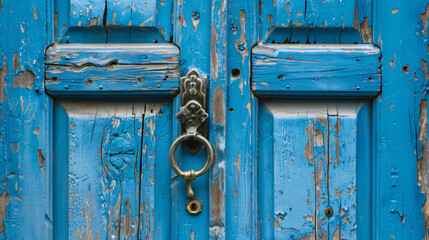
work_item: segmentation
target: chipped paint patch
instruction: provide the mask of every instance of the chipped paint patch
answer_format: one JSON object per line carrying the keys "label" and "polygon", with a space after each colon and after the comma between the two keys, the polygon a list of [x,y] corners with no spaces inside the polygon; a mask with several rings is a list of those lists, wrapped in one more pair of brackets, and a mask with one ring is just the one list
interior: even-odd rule
{"label": "chipped paint patch", "polygon": [[421,157],[417,160],[418,168],[418,184],[421,188],[421,192],[426,195],[426,200],[423,206],[422,205],[422,210],[424,218],[424,236],[428,237],[429,219],[429,203],[428,199],[429,195],[429,151],[428,128],[428,123],[427,100],[422,100],[420,104],[420,111],[419,122],[420,128],[418,138],[422,142],[421,151]]}
{"label": "chipped paint patch", "polygon": [[41,149],[39,149],[37,150],[38,154],[38,160],[40,165],[40,169],[43,173],[45,176],[46,172],[44,168],[43,167],[43,166],[45,162],[45,157],[44,157]]}
{"label": "chipped paint patch", "polygon": [[215,87],[212,100],[212,104],[213,122],[215,124],[224,124],[226,119],[225,106],[224,97],[224,93],[222,89],[218,86]]}
{"label": "chipped paint patch", "polygon": [[425,12],[419,16],[421,16],[421,19],[423,23],[423,29],[424,37],[426,38],[427,33],[427,29],[428,23],[427,25],[427,20],[429,16],[429,4],[427,4],[425,8]]}
{"label": "chipped paint patch", "polygon": [[0,232],[4,233],[3,234],[3,238],[6,239],[5,227],[4,222],[5,217],[6,219],[7,212],[5,208],[6,206],[10,204],[10,198],[8,192],[5,190],[1,196],[0,194]]}
{"label": "chipped paint patch", "polygon": [[18,87],[30,89],[32,87],[33,87],[35,80],[35,74],[32,72],[28,70],[25,70],[23,73],[22,71],[20,75],[15,75],[14,77],[14,81],[13,86],[14,88]]}
{"label": "chipped paint patch", "polygon": [[38,19],[38,15],[36,7],[33,7],[33,16],[36,21]]}
{"label": "chipped paint patch", "polygon": [[5,85],[6,87],[6,83],[5,76],[7,75],[8,69],[5,61],[4,64],[3,68],[0,69],[0,102],[6,99],[6,95],[4,89]]}

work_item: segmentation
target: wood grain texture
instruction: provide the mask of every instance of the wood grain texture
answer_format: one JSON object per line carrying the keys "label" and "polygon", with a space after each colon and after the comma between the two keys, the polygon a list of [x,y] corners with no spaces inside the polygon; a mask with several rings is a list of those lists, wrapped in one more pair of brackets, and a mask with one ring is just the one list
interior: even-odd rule
{"label": "wood grain texture", "polygon": [[138,64],[138,65],[153,64],[178,64],[180,55],[179,49],[173,44],[92,44],[56,44],[49,47],[46,51],[46,64],[53,65],[60,65],[81,66],[85,64],[92,64],[98,66],[102,66],[111,63],[123,65]]}
{"label": "wood grain texture", "polygon": [[[68,5],[70,19],[69,21],[70,27],[83,27],[102,26],[104,19],[105,4],[105,0],[88,0],[84,1],[80,0],[69,0],[69,7]],[[63,1],[66,2],[68,1]]]}
{"label": "wood grain texture", "polygon": [[356,28],[361,34],[365,42],[371,42],[372,40],[372,12],[372,0],[332,0],[328,1],[308,0],[304,1],[296,0],[260,0],[261,11],[260,15],[259,40],[267,40],[272,31],[276,28],[290,28],[303,27],[326,28]]}
{"label": "wood grain texture", "polygon": [[[227,20],[228,10],[227,8],[228,0],[216,0],[212,2],[211,11],[211,19],[210,60],[211,61],[209,98],[211,102],[208,109],[210,114],[210,127],[209,132],[210,140],[214,145],[216,157],[216,161],[211,172],[210,183],[210,222],[209,239],[216,240],[225,240],[226,219],[225,204],[225,197],[226,183],[225,179],[226,161],[226,131],[227,93],[227,78],[228,80],[227,59],[223,56],[226,52],[227,46],[228,24]],[[198,27],[196,21],[193,21],[193,26]]]}
{"label": "wood grain texture", "polygon": [[[226,227],[226,239],[257,239],[258,235],[257,222],[258,218],[257,209],[257,176],[256,172],[257,166],[256,156],[257,150],[257,117],[257,100],[251,91],[250,81],[251,77],[251,47],[254,46],[257,40],[257,33],[259,5],[257,1],[229,1],[228,10],[229,17],[227,22],[231,29],[228,33],[227,55],[228,73],[228,100],[226,120],[227,127],[226,144]],[[238,71],[241,74],[233,74]]]}
{"label": "wood grain texture", "polygon": [[[200,74],[212,80],[210,75],[211,71],[210,62],[211,50],[210,48],[211,44],[212,8],[211,1],[189,0],[190,1],[173,0],[173,21],[174,31],[173,42],[181,49],[180,64],[180,71],[183,77],[192,69],[197,69]],[[171,239],[208,239],[210,235],[210,218],[211,220],[210,193],[211,189],[210,185],[211,177],[209,171],[192,182],[192,187],[195,193],[195,197],[203,204],[202,212],[195,216],[188,213],[185,209],[186,203],[189,199],[186,194],[186,182],[171,170],[171,190],[172,198],[171,207],[172,211],[171,218],[171,230],[170,235]],[[193,169],[197,170],[203,167],[206,160],[206,152],[204,148],[196,154],[192,154],[184,146],[176,152],[176,160],[182,169]],[[177,119],[173,119],[173,139],[177,138],[181,133],[180,123]],[[180,110],[180,96],[176,96],[173,101],[173,116]],[[212,134],[210,140],[211,145],[215,148],[216,144]],[[206,119],[207,123],[208,129],[212,129],[210,120]],[[212,105],[212,99],[207,99],[207,106]],[[207,111],[211,116],[211,112]]]}
{"label": "wood grain texture", "polygon": [[55,2],[55,25],[56,41],[63,43],[130,43],[135,42],[142,43],[169,42],[172,35],[172,1],[156,0],[137,1],[135,0],[115,1],[107,0],[51,0]]}
{"label": "wood grain texture", "polygon": [[[340,103],[333,101],[318,101],[266,100],[260,104],[260,125],[259,184],[264,188],[258,188],[259,195],[261,239],[358,239],[357,226],[363,229],[371,225],[366,219],[357,219],[359,207],[365,208],[368,201],[360,197],[361,201],[357,203],[357,197],[368,194],[370,183],[363,181],[357,187],[357,178],[366,179],[371,177],[371,172],[367,169],[363,170],[361,166],[366,166],[371,163],[371,158],[363,154],[357,154],[358,150],[364,152],[370,151],[371,146],[365,143],[371,139],[370,134],[356,134],[360,131],[368,131],[368,125],[364,123],[368,118],[361,122],[358,116],[371,114],[368,103],[352,101],[347,101]],[[333,216],[327,217],[324,211],[328,208],[333,208]],[[361,171],[356,171],[358,166]]]}
{"label": "wood grain texture", "polygon": [[[65,182],[67,188],[56,187],[55,192],[58,197],[57,204],[64,204],[65,208],[58,209],[56,213],[56,219],[64,219],[57,223],[57,237],[66,234],[71,238],[133,239],[139,236],[149,239],[155,237],[155,226],[163,225],[163,217],[155,218],[155,211],[161,212],[165,209],[169,209],[169,203],[159,205],[164,197],[168,199],[168,185],[154,185],[163,183],[169,180],[169,175],[162,174],[164,166],[155,167],[155,162],[164,156],[161,152],[158,157],[155,150],[159,147],[165,148],[171,141],[166,130],[169,130],[167,122],[171,121],[170,108],[164,103],[146,103],[134,101],[62,101],[57,105],[55,113],[57,117],[55,122],[56,132],[65,131],[64,137],[53,141],[59,141],[55,148],[65,150],[63,154],[56,155],[56,162],[62,163],[62,169],[58,168],[54,178],[56,182]],[[59,232],[65,225],[68,229],[63,232]],[[159,206],[160,210],[155,210],[155,205]],[[161,174],[155,176],[156,172]],[[168,211],[165,217],[169,216]]]}
{"label": "wood grain texture", "polygon": [[156,27],[156,0],[147,0],[143,1],[129,0],[122,1],[106,0],[107,12],[107,17],[106,21],[108,26],[113,26],[122,27],[126,26],[139,27]]}
{"label": "wood grain texture", "polygon": [[[428,203],[421,191],[428,196],[427,186],[421,189],[415,182],[419,180],[416,174],[418,170],[417,163],[426,161],[427,146],[421,147],[427,139],[419,139],[420,128],[425,128],[424,123],[419,121],[421,113],[425,114],[424,101],[426,97],[426,88],[428,84],[427,63],[428,59],[427,48],[427,39],[428,1],[416,1],[411,4],[403,2],[384,1],[375,1],[374,12],[374,38],[375,44],[379,45],[383,53],[382,59],[383,71],[382,75],[383,83],[383,94],[374,101],[375,118],[374,122],[375,136],[373,149],[377,150],[374,154],[374,180],[375,180],[373,201],[374,231],[372,238],[386,239],[390,238],[403,239],[419,239],[428,238],[428,226],[427,215]],[[424,215],[426,219],[425,227],[422,220]],[[400,31],[392,31],[392,29],[400,29]],[[426,170],[424,174],[419,176],[427,176]],[[421,212],[422,206],[425,213]]]}
{"label": "wood grain texture", "polygon": [[124,95],[128,96],[137,95],[152,95],[156,94],[169,95],[177,93],[179,85],[179,52],[177,47],[171,44],[131,44],[120,45],[110,44],[101,45],[97,44],[80,45],[82,44],[68,44],[66,45],[56,45],[52,46],[47,50],[46,57],[47,63],[52,64],[46,70],[46,89],[53,96],[63,97],[68,96],[109,96],[107,95],[115,96]]}
{"label": "wood grain texture", "polygon": [[51,32],[48,26],[51,5],[49,1],[28,1],[2,0],[0,4],[0,124],[0,239],[50,239],[52,235],[52,174],[51,121],[52,117],[51,100],[45,93],[43,85],[44,77],[44,48],[52,43],[52,37],[46,34]]}
{"label": "wood grain texture", "polygon": [[379,60],[381,54],[379,49],[372,45],[302,45],[273,44],[256,46],[252,49],[252,88],[255,93],[263,95],[302,96],[321,96],[325,95],[336,96],[375,96],[380,92],[381,84],[381,72]]}

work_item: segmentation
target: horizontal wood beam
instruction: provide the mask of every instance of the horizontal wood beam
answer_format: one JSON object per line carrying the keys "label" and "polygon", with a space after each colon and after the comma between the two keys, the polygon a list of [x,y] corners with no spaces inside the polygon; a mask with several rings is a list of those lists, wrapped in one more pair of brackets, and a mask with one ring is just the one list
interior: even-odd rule
{"label": "horizontal wood beam", "polygon": [[90,98],[101,96],[109,96],[122,97],[148,95],[171,95],[178,92],[179,84],[179,62],[180,50],[173,44],[65,44],[63,45],[54,45],[49,48],[46,53],[46,59],[47,65],[45,86],[48,93],[53,96],[58,97],[63,97],[80,96]]}
{"label": "horizontal wood beam", "polygon": [[358,45],[326,45],[284,44],[269,44],[255,46],[252,51],[252,88],[255,93],[259,95],[274,96],[306,96],[311,97],[318,96],[341,97],[347,96],[364,97],[376,96],[381,91],[381,77],[380,50],[375,46],[370,44]]}

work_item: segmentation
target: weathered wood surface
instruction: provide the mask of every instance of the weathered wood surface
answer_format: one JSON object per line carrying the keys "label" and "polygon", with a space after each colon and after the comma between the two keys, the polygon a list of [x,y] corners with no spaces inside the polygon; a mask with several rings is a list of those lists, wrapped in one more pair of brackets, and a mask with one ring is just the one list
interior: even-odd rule
{"label": "weathered wood surface", "polygon": [[[168,172],[162,164],[155,166],[155,162],[163,161],[167,156],[160,151],[158,155],[156,149],[168,147],[171,141],[169,134],[170,128],[165,124],[171,121],[170,110],[168,105],[138,102],[122,101],[111,102],[65,101],[60,101],[55,109],[55,130],[66,133],[62,136],[56,135],[54,141],[55,149],[65,149],[62,154],[57,154],[55,159],[60,165],[55,164],[54,182],[64,182],[67,188],[59,188],[63,185],[58,185],[54,188],[54,192],[57,197],[53,204],[64,204],[65,208],[55,210],[55,237],[60,237],[66,234],[72,239],[134,239],[138,236],[149,239],[155,237],[155,226],[161,226],[163,221],[168,218],[169,213],[162,209],[169,209],[169,202],[164,205],[158,205],[165,198],[169,199],[169,187],[163,183],[169,180]],[[155,213],[166,214],[157,217],[155,222]],[[155,203],[160,207],[155,211]],[[69,229],[63,229],[65,225]]]}
{"label": "weathered wood surface", "polygon": [[72,42],[99,43],[118,42],[116,43],[137,42],[168,42],[172,34],[172,1],[156,0],[135,1],[131,0],[120,1],[106,0],[66,0],[62,1],[55,1],[55,13],[56,41],[65,43]]}
{"label": "weathered wood surface", "polygon": [[142,1],[126,0],[120,1],[110,0],[104,1],[106,5],[107,9],[107,14],[106,21],[108,26],[116,26],[120,27],[122,26],[145,27],[156,27],[156,6],[157,0],[146,0]]}
{"label": "weathered wood surface", "polygon": [[172,44],[126,44],[122,45],[110,44],[89,44],[85,45],[79,44],[66,44],[64,45],[54,45],[48,48],[46,55],[46,63],[50,64],[46,70],[46,89],[53,96],[63,97],[76,96],[96,97],[103,96],[124,96],[153,95],[157,94],[164,95],[170,95],[178,92],[179,82],[179,51],[177,47]]}
{"label": "weathered wood surface", "polygon": [[255,46],[252,51],[252,88],[255,93],[263,95],[300,96],[377,96],[381,89],[381,67],[380,60],[381,51],[375,46],[366,44],[362,45],[306,45],[302,44],[298,45],[286,44],[270,44]]}
{"label": "weathered wood surface", "polygon": [[0,239],[51,239],[52,223],[51,173],[52,156],[51,151],[51,101],[45,93],[43,85],[44,77],[44,50],[51,42],[50,30],[47,26],[48,16],[53,13],[49,11],[49,1],[6,1],[2,0],[0,4],[0,161]]}
{"label": "weathered wood surface", "polygon": [[[374,9],[374,44],[381,46],[383,71],[382,73],[383,87],[381,96],[374,101],[374,120],[375,138],[373,167],[375,186],[373,199],[374,219],[373,228],[374,234],[372,239],[428,239],[428,201],[423,205],[425,198],[420,194],[420,190],[428,195],[429,191],[423,181],[429,175],[427,169],[418,169],[418,163],[426,164],[428,160],[423,157],[429,149],[421,145],[428,140],[419,138],[419,132],[426,132],[424,119],[419,123],[419,117],[425,110],[426,87],[428,83],[428,75],[426,63],[428,61],[427,42],[429,2],[425,0],[412,2],[383,0],[376,2]],[[422,186],[416,186],[418,170]],[[425,215],[425,227],[422,220]]]}
{"label": "weathered wood surface", "polygon": [[226,52],[228,68],[228,81],[226,126],[226,188],[225,192],[226,204],[225,208],[226,228],[226,234],[225,239],[258,239],[258,232],[257,177],[257,163],[256,159],[257,149],[257,100],[251,91],[251,48],[256,44],[257,36],[259,5],[257,1],[228,1],[228,22],[229,28]]}
{"label": "weathered wood surface", "polygon": [[49,47],[46,51],[46,64],[53,65],[67,65],[80,67],[85,64],[92,64],[96,66],[102,66],[111,63],[123,65],[132,64],[178,64],[179,62],[180,50],[173,44],[164,44],[159,44],[79,44],[56,44]]}
{"label": "weathered wood surface", "polygon": [[[359,220],[357,209],[357,198],[361,200],[360,204],[370,204],[361,196],[370,194],[370,182],[363,183],[357,188],[357,177],[364,178],[371,178],[371,172],[366,169],[360,173],[355,169],[370,165],[371,158],[366,155],[358,154],[358,150],[363,151],[370,151],[370,145],[365,145],[370,139],[370,134],[362,135],[357,132],[367,130],[368,125],[358,120],[360,112],[370,113],[369,108],[357,102],[336,103],[332,101],[315,103],[290,101],[267,101],[261,104],[260,115],[260,148],[259,183],[265,187],[259,189],[260,222],[262,239],[352,239],[362,238],[358,234],[356,226],[364,228],[371,225],[368,221],[369,216],[361,214]],[[329,206],[334,212],[332,217],[327,218],[325,211]],[[361,143],[365,146],[358,148]]]}
{"label": "weathered wood surface", "polygon": [[300,0],[261,0],[260,5],[261,12],[260,17],[261,23],[259,29],[260,33],[259,40],[267,40],[272,31],[278,28],[312,27],[331,28],[356,28],[362,35],[365,42],[372,42],[372,10],[373,0],[331,0],[327,1],[311,0],[302,1]]}

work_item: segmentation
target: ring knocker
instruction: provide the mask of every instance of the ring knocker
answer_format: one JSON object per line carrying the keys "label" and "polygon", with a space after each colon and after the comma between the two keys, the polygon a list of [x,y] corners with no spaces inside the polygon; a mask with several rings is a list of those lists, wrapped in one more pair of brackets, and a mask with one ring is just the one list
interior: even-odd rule
{"label": "ring knocker", "polygon": [[[201,201],[194,199],[195,195],[191,186],[191,182],[208,171],[214,163],[214,151],[212,146],[205,136],[204,138],[205,129],[201,127],[208,116],[204,108],[206,99],[206,85],[207,79],[200,76],[197,70],[191,70],[186,76],[181,78],[180,88],[181,94],[181,103],[182,105],[180,111],[176,114],[176,118],[182,123],[182,131],[184,134],[180,136],[173,142],[169,151],[169,158],[170,164],[175,173],[180,177],[183,177],[187,185],[187,196],[191,199],[187,203],[186,210],[191,214],[196,215],[201,212],[202,206]],[[201,146],[205,146],[207,153],[207,157],[206,162],[203,168],[197,171],[193,170],[182,171],[179,167],[175,158],[175,154],[178,147],[183,141],[187,145],[187,149],[194,154],[198,152]]]}
{"label": "ring knocker", "polygon": [[[190,199],[194,198],[194,193],[191,186],[191,181],[195,180],[198,177],[204,174],[213,164],[214,155],[214,151],[209,141],[204,137],[198,134],[193,135],[187,134],[179,137],[174,141],[170,149],[169,154],[169,158],[171,166],[178,176],[183,177],[187,184],[187,195]],[[182,171],[177,164],[175,158],[175,153],[179,145],[186,140],[196,140],[200,142],[206,148],[207,152],[207,157],[206,162],[203,168],[198,171],[190,170],[186,171]]]}

